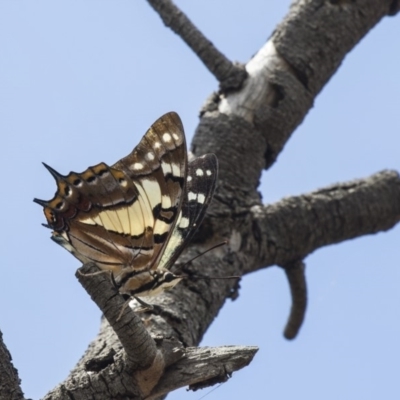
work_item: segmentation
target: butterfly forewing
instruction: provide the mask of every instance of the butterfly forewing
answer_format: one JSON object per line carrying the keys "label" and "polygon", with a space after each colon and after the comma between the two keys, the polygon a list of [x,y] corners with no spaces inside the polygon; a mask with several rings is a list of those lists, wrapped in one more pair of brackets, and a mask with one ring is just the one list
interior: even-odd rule
{"label": "butterfly forewing", "polygon": [[189,163],[186,184],[185,196],[182,205],[179,217],[162,258],[159,267],[168,269],[172,266],[194,234],[204,218],[205,213],[213,195],[218,173],[218,160],[214,154],[207,154],[203,156],[195,159]]}

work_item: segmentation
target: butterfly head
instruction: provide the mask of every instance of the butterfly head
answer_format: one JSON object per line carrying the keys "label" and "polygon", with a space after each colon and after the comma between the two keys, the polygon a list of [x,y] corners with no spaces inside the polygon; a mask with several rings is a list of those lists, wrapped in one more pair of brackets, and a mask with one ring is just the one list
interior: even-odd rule
{"label": "butterfly head", "polygon": [[161,289],[161,291],[168,290],[172,288],[183,279],[183,277],[176,275],[171,272],[167,270],[165,270],[162,274],[162,275],[159,281],[159,286]]}

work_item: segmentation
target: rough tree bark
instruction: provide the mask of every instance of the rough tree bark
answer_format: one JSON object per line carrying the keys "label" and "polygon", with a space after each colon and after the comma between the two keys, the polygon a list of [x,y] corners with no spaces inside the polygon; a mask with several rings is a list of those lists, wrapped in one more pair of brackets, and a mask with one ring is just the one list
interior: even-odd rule
{"label": "rough tree bark", "polygon": [[[307,292],[303,258],[320,247],[392,228],[400,220],[400,181],[397,171],[383,171],[369,177],[328,187],[305,195],[288,198],[268,206],[262,204],[257,189],[261,172],[272,165],[295,129],[303,120],[317,95],[339,67],[344,58],[369,30],[386,16],[397,14],[399,2],[388,0],[332,1],[314,0],[297,0],[267,42],[245,66],[232,63],[199,32],[185,15],[168,0],[147,0],[167,25],[183,38],[220,82],[220,91],[211,95],[201,111],[201,117],[192,146],[192,152],[196,155],[212,152],[218,156],[220,167],[218,187],[206,218],[194,240],[175,267],[190,275],[201,269],[203,276],[243,275],[272,265],[280,265],[285,271],[290,285],[293,302],[290,316],[285,332],[287,338],[294,338],[301,327],[307,303]],[[104,314],[99,333],[67,379],[46,395],[44,399],[99,399],[120,398],[128,399],[159,398],[177,388],[188,385],[195,389],[226,380],[231,373],[249,364],[257,351],[257,347],[227,346],[213,349],[196,347],[227,298],[236,298],[238,289],[235,280],[216,281],[188,280],[158,298],[163,310],[160,315],[149,313],[143,320],[128,307],[118,321],[123,299],[116,295],[110,282],[104,275],[86,276],[76,275]],[[7,349],[1,348],[0,399],[23,399],[18,378]],[[229,244],[185,265],[184,262],[225,238]],[[91,271],[92,266],[83,266],[84,272]]]}

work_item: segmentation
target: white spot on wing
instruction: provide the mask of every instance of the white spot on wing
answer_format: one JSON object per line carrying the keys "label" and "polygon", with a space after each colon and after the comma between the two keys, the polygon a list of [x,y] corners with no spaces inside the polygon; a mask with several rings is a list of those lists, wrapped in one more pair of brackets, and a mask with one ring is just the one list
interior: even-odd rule
{"label": "white spot on wing", "polygon": [[179,177],[180,175],[181,177],[179,165],[175,164],[172,164],[172,172],[173,176]]}
{"label": "white spot on wing", "polygon": [[162,198],[162,207],[165,209],[170,208],[172,206],[171,202],[171,198],[168,196],[167,195],[163,195]]}
{"label": "white spot on wing", "polygon": [[183,228],[187,228],[189,226],[189,222],[190,222],[188,218],[184,217],[182,217],[179,224],[179,227],[185,229]]}
{"label": "white spot on wing", "polygon": [[175,141],[179,141],[179,136],[175,133],[172,134],[172,135]]}
{"label": "white spot on wing", "polygon": [[204,171],[202,169],[198,168],[196,171],[196,176],[202,176],[204,175]]}
{"label": "white spot on wing", "polygon": [[187,176],[187,180],[189,183],[192,179],[192,178],[189,174],[189,176]]}
{"label": "white spot on wing", "polygon": [[155,157],[153,153],[150,152],[146,154],[145,158],[150,161],[154,160]]}
{"label": "white spot on wing", "polygon": [[171,142],[172,138],[170,134],[168,133],[164,133],[162,136],[162,140],[167,143]]}
{"label": "white spot on wing", "polygon": [[158,149],[159,148],[161,147],[161,143],[159,142],[154,142],[154,148]]}
{"label": "white spot on wing", "polygon": [[188,199],[189,201],[194,200],[198,199],[197,198],[197,194],[193,192],[188,192]]}
{"label": "white spot on wing", "polygon": [[134,163],[133,165],[133,169],[136,170],[141,170],[143,168],[143,164],[141,163]]}
{"label": "white spot on wing", "polygon": [[163,161],[162,160],[161,165],[162,169],[164,174],[165,175],[169,173],[172,174],[172,169],[170,164]]}
{"label": "white spot on wing", "polygon": [[211,170],[206,170],[206,172],[207,176],[211,176],[212,174]]}
{"label": "white spot on wing", "polygon": [[199,203],[203,204],[205,201],[205,195],[200,193],[199,192],[197,199],[198,203]]}
{"label": "white spot on wing", "polygon": [[163,221],[159,220],[157,220],[154,230],[154,234],[159,234],[161,235],[169,231],[171,227],[171,225]]}

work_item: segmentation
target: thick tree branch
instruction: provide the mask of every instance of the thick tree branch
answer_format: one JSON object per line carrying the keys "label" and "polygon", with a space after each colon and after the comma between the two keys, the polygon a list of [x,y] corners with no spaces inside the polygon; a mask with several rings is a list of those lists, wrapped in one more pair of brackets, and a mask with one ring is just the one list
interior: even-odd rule
{"label": "thick tree branch", "polygon": [[[245,66],[249,76],[240,91],[218,96],[212,96],[202,113],[202,118],[193,143],[196,153],[200,154],[220,150],[216,154],[220,160],[225,161],[225,151],[234,154],[242,150],[242,159],[246,159],[246,167],[239,170],[239,181],[258,181],[260,170],[253,171],[252,160],[255,165],[259,163],[260,152],[263,159],[263,166],[267,168],[272,165],[295,129],[300,124],[311,107],[316,96],[337,70],[346,55],[389,11],[392,2],[388,0],[362,0],[355,2],[340,2],[336,4],[324,0],[294,1],[288,14],[275,31],[270,39]],[[227,163],[220,161],[220,176],[224,179],[230,177],[229,172],[233,164],[227,154]],[[257,140],[258,151],[255,155],[248,152],[247,143],[243,149],[243,138]],[[229,146],[225,146],[225,135],[219,137],[222,124],[233,134],[229,141]],[[239,119],[247,121],[248,127],[238,131],[235,127]],[[237,186],[237,182],[230,179],[227,183],[230,187]],[[228,124],[221,116],[230,116]]]}
{"label": "thick tree branch", "polygon": [[184,13],[170,0],[147,0],[149,3],[160,16],[166,26],[170,28],[185,41],[185,42],[194,52],[219,82],[221,90],[225,92],[228,91],[240,89],[247,76],[247,73],[243,66],[232,62],[225,57],[196,27]]}
{"label": "thick tree branch", "polygon": [[[284,199],[277,203],[263,207],[253,207],[252,212],[254,217],[253,224],[253,232],[257,232],[257,244],[259,251],[259,269],[272,264],[284,265],[292,260],[302,259],[319,248],[364,235],[385,231],[396,225],[400,219],[400,179],[398,173],[394,171],[383,171],[368,178],[335,185],[304,195]],[[254,253],[254,248],[249,246],[248,251]]]}
{"label": "thick tree branch", "polygon": [[0,399],[19,400],[23,400],[24,396],[20,386],[20,380],[18,375],[18,371],[13,367],[11,355],[8,350],[3,341],[3,335],[0,330]]}

